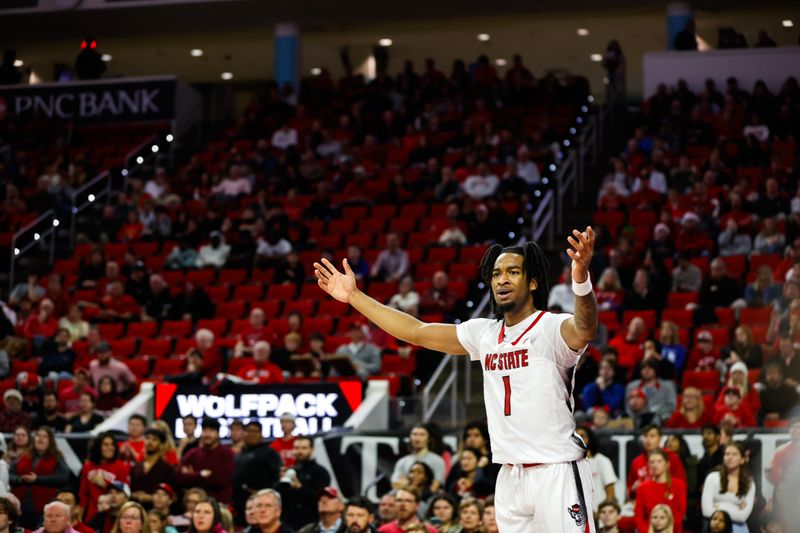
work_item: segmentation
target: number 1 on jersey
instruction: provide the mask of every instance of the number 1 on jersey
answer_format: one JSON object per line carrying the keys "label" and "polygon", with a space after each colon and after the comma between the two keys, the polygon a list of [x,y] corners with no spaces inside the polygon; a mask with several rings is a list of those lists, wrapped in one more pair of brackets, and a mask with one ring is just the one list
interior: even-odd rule
{"label": "number 1 on jersey", "polygon": [[511,391],[510,376],[506,375],[502,377],[505,391],[504,410],[504,416],[511,416]]}

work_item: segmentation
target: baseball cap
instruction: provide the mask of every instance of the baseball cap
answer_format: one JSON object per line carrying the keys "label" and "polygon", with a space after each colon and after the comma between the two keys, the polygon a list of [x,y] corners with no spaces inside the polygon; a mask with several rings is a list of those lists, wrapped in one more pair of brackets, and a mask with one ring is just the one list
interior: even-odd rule
{"label": "baseball cap", "polygon": [[738,388],[734,387],[727,387],[724,391],[724,395],[733,394],[741,398],[741,392]]}
{"label": "baseball cap", "polygon": [[713,336],[710,331],[705,330],[703,330],[697,333],[697,340],[702,341],[713,341]]}
{"label": "baseball cap", "polygon": [[318,499],[326,496],[331,498],[342,499],[341,495],[338,489],[334,487],[330,486],[326,486],[317,493],[317,497]]}
{"label": "baseball cap", "polygon": [[113,489],[124,493],[128,497],[132,496],[131,495],[130,487],[125,483],[119,480],[115,480],[109,484],[109,490]]}
{"label": "baseball cap", "polygon": [[20,391],[16,389],[9,389],[7,390],[6,390],[3,397],[4,401],[12,397],[17,399],[21,402],[24,400]]}
{"label": "baseball cap", "polygon": [[104,340],[102,340],[97,343],[95,348],[97,353],[98,352],[103,352],[110,351],[110,346],[108,342]]}
{"label": "baseball cap", "polygon": [[165,483],[161,483],[157,486],[156,490],[162,490],[168,494],[173,501],[176,497],[176,494],[174,490],[169,484]]}

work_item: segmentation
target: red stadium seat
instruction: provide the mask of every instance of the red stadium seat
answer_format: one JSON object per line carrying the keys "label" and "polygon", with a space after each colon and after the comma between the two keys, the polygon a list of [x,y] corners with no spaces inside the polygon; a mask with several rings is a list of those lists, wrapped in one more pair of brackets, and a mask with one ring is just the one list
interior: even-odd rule
{"label": "red stadium seat", "polygon": [[98,325],[98,330],[102,339],[108,340],[112,340],[120,338],[123,336],[124,324],[120,323],[102,323]]}
{"label": "red stadium seat", "polygon": [[746,307],[741,310],[739,318],[739,323],[750,326],[768,326],[769,324],[773,308],[769,306],[758,308],[754,308]]}
{"label": "red stadium seat", "polygon": [[316,302],[312,300],[305,299],[301,300],[291,300],[284,303],[283,314],[285,316],[295,311],[300,313],[305,318],[311,316],[315,309]]}
{"label": "red stadium seat", "polygon": [[312,332],[320,333],[324,335],[328,335],[332,332],[334,324],[332,317],[310,317],[305,319],[304,323],[307,331]]}
{"label": "red stadium seat", "polygon": [[463,281],[472,281],[478,277],[478,264],[469,262],[471,263],[451,263],[449,266],[448,273],[451,279]]}
{"label": "red stadium seat", "polygon": [[662,313],[661,320],[673,322],[681,328],[691,328],[694,323],[693,317],[694,313],[693,311],[681,309],[665,309]]}
{"label": "red stadium seat", "polygon": [[225,319],[202,319],[197,322],[196,326],[196,330],[203,329],[207,329],[214,333],[215,337],[221,337],[227,331],[228,327],[228,321]]}
{"label": "red stadium seat", "polygon": [[250,302],[258,300],[262,297],[263,291],[263,285],[238,285],[235,289],[232,299],[246,302]]}
{"label": "red stadium seat", "polygon": [[129,323],[126,335],[127,337],[138,338],[149,338],[155,336],[158,328],[158,323],[155,321],[147,321],[145,322],[135,322]]}
{"label": "red stadium seat", "polygon": [[293,284],[280,284],[276,285],[271,285],[268,289],[266,295],[267,298],[274,299],[281,301],[287,301],[293,299],[297,292],[297,287]]}
{"label": "red stadium seat", "polygon": [[414,358],[408,357],[402,357],[398,355],[384,355],[381,362],[381,374],[395,374],[408,376],[413,375],[415,364]]}
{"label": "red stadium seat", "polygon": [[684,389],[691,386],[699,389],[701,392],[706,393],[716,394],[720,386],[720,374],[716,371],[692,371],[688,370],[684,372],[682,383]]}
{"label": "red stadium seat", "polygon": [[430,263],[424,262],[416,265],[416,268],[414,278],[419,281],[432,279],[435,273],[439,271],[447,271],[445,264],[435,263]]}
{"label": "red stadium seat", "polygon": [[190,350],[196,348],[196,341],[192,338],[183,338],[177,340],[173,349],[173,354],[183,357]]}
{"label": "red stadium seat", "polygon": [[628,224],[632,226],[649,226],[648,230],[655,225],[657,221],[657,212],[653,210],[636,210],[630,212],[628,216]]}
{"label": "red stadium seat", "polygon": [[322,316],[339,317],[347,316],[351,310],[351,305],[331,299],[326,300],[322,300],[319,305],[318,314]]}
{"label": "red stadium seat", "polygon": [[144,356],[150,356],[156,358],[161,358],[166,357],[171,354],[173,341],[171,339],[161,338],[156,339],[142,339],[139,349],[139,353]]}
{"label": "red stadium seat", "polygon": [[222,284],[237,285],[245,283],[248,277],[247,271],[244,269],[223,269],[219,271],[218,282]]}
{"label": "red stadium seat", "polygon": [[469,262],[474,264],[476,270],[487,249],[487,246],[478,245],[480,246],[468,246],[460,248],[459,261],[463,263]]}
{"label": "red stadium seat", "polygon": [[[251,274],[251,279],[249,280],[253,283],[266,284],[271,284],[274,277],[274,270],[270,269],[265,270],[263,269],[254,269]],[[303,259],[303,254],[301,254],[301,261],[303,261],[303,264],[308,264]],[[314,252],[314,254],[318,256],[318,253]]]}
{"label": "red stadium seat", "polygon": [[418,220],[428,215],[429,209],[429,205],[422,203],[412,203],[401,206],[400,211],[400,218],[410,218]]}
{"label": "red stadium seat", "polygon": [[684,309],[688,304],[697,303],[699,295],[699,292],[686,292],[680,293],[672,292],[668,294],[667,304],[669,308],[678,309]]}
{"label": "red stadium seat", "polygon": [[635,317],[639,317],[643,319],[647,330],[653,330],[656,326],[656,310],[640,310],[638,311],[625,311],[623,314],[623,319],[622,324],[625,329]]}
{"label": "red stadium seat", "polygon": [[186,361],[181,359],[156,359],[152,371],[152,376],[160,376],[167,377],[177,375],[186,372]]}
{"label": "red stadium seat", "polygon": [[[350,342],[350,338],[346,336],[342,335],[332,335],[326,338],[324,350],[328,353],[335,353],[338,348],[342,345],[346,344]],[[343,329],[338,328],[340,332]]]}
{"label": "red stadium seat", "polygon": [[159,243],[155,242],[136,242],[131,245],[131,247],[135,255],[141,258],[145,258],[155,256],[158,251]]}
{"label": "red stadium seat", "polygon": [[744,255],[736,255],[732,256],[720,256],[726,265],[728,275],[735,278],[740,279],[743,277],[747,269],[747,257]]}
{"label": "red stadium seat", "polygon": [[218,304],[227,301],[230,295],[230,288],[226,285],[214,285],[203,288],[204,289],[213,303]]}
{"label": "red stadium seat", "polygon": [[593,215],[593,225],[599,225],[607,227],[618,227],[624,224],[625,218],[625,213],[620,211],[613,211],[611,212],[595,212]]}
{"label": "red stadium seat", "polygon": [[394,205],[373,205],[370,211],[370,217],[381,218],[387,219],[393,217],[397,214],[397,207]]}
{"label": "red stadium seat", "polygon": [[264,311],[265,315],[268,319],[275,317],[279,314],[281,305],[281,301],[276,299],[271,299],[267,300],[263,300],[259,301],[251,302],[250,306],[250,310],[255,308],[259,308]]}
{"label": "red stadium seat", "polygon": [[193,270],[188,273],[185,280],[192,282],[194,285],[204,287],[204,288],[212,283],[216,277],[216,271],[212,269],[203,269],[199,270]]}
{"label": "red stadium seat", "polygon": [[192,324],[190,320],[167,320],[162,323],[160,334],[162,336],[181,337],[185,337],[191,334],[192,330]]}
{"label": "red stadium seat", "polygon": [[454,247],[437,247],[435,248],[429,248],[427,255],[427,261],[447,264],[451,263],[455,260],[458,249]]}
{"label": "red stadium seat", "polygon": [[244,316],[246,309],[246,305],[244,301],[238,300],[237,301],[227,302],[221,302],[216,304],[215,316],[219,318],[232,319],[237,319]]}
{"label": "red stadium seat", "polygon": [[134,338],[127,338],[125,339],[115,340],[109,342],[109,346],[113,355],[118,358],[127,358],[137,354],[137,340]]}

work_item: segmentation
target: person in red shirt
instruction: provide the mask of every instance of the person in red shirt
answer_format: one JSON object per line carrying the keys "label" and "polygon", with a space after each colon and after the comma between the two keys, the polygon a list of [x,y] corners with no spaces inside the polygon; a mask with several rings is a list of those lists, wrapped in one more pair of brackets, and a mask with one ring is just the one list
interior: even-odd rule
{"label": "person in red shirt", "polygon": [[270,443],[270,447],[278,453],[282,459],[284,468],[288,469],[295,465],[296,460],[292,452],[295,438],[293,433],[296,428],[295,417],[292,413],[287,412],[280,415],[280,423],[282,432],[282,436],[274,440]]}
{"label": "person in red shirt", "polygon": [[78,368],[73,375],[72,386],[66,388],[59,394],[62,410],[67,418],[80,412],[79,404],[80,396],[86,392],[96,399],[98,398],[98,392],[90,384],[89,371],[84,368]]}
{"label": "person in red shirt", "polygon": [[[745,363],[741,361],[738,361],[730,367],[729,376],[726,387],[732,387],[738,389],[745,405],[748,407],[751,413],[758,413],[761,408],[760,394],[757,389],[749,387],[748,376],[748,369]],[[715,408],[719,408],[725,405],[724,393],[725,387],[716,400]]]}
{"label": "person in red shirt", "polygon": [[720,357],[720,350],[714,346],[712,333],[707,330],[702,330],[697,333],[695,346],[691,349],[686,367],[687,370],[700,371],[708,371],[716,369],[716,364]]}
{"label": "person in red shirt", "polygon": [[667,452],[661,449],[654,449],[648,453],[648,466],[650,478],[642,483],[637,491],[635,503],[635,521],[638,533],[646,533],[650,531],[650,514],[655,507],[660,504],[665,504],[671,509],[674,519],[674,533],[682,533],[682,523],[687,509],[687,486],[683,479],[675,478],[670,475],[670,465],[672,461]]}
{"label": "person in red shirt", "polygon": [[195,347],[190,348],[185,355],[187,359],[191,356],[193,351],[199,351],[202,360],[204,364],[205,372],[209,378],[213,378],[216,374],[222,370],[223,360],[216,342],[215,334],[210,330],[202,327],[195,332]]}
{"label": "person in red shirt", "polygon": [[724,405],[717,407],[713,419],[714,424],[731,428],[757,427],[757,422],[752,412],[746,404],[742,402],[741,393],[737,387],[727,387],[724,391]]}
{"label": "person in red shirt", "polygon": [[630,498],[633,498],[642,484],[651,478],[652,474],[649,469],[649,454],[655,451],[662,451],[666,455],[668,460],[670,477],[679,479],[685,482],[686,476],[684,469],[679,457],[671,451],[661,448],[661,443],[663,435],[660,427],[655,425],[650,425],[643,430],[642,435],[642,444],[644,448],[644,452],[634,458],[630,466],[627,481],[627,487]]}
{"label": "person in red shirt", "polygon": [[101,306],[100,317],[108,320],[127,320],[140,315],[140,307],[133,297],[124,293],[124,287],[122,283],[118,281],[113,281],[108,285],[107,294],[102,297],[101,302]]}
{"label": "person in red shirt", "polygon": [[617,350],[618,354],[617,364],[629,371],[636,366],[643,356],[642,344],[643,344],[646,331],[644,320],[640,317],[635,317],[630,322],[624,335],[617,334],[609,343],[609,346]]}
{"label": "person in red shirt", "polygon": [[145,456],[145,432],[147,428],[147,420],[144,416],[137,414],[133,414],[128,421],[128,440],[119,443],[120,455],[124,460],[139,463],[143,461]]}
{"label": "person in red shirt", "polygon": [[688,387],[682,392],[681,404],[666,423],[665,427],[683,429],[700,429],[705,425],[711,423],[711,417],[709,413],[704,410],[704,404],[700,390],[694,387]]}
{"label": "person in red shirt", "polygon": [[119,481],[125,484],[129,483],[130,469],[129,463],[120,459],[117,444],[111,433],[103,433],[94,440],[90,448],[87,461],[83,465],[80,476],[79,500],[85,511],[85,522],[90,522],[98,512],[97,505],[99,497],[106,493],[111,483],[115,481]]}
{"label": "person in red shirt", "polygon": [[31,339],[38,345],[55,335],[58,329],[58,321],[54,315],[55,304],[48,298],[45,298],[40,301],[37,312],[30,315],[23,325],[23,333],[27,338]]}
{"label": "person in red shirt", "polygon": [[240,329],[234,351],[235,356],[238,357],[252,353],[255,344],[260,341],[267,340],[269,333],[266,326],[265,319],[265,312],[259,307],[255,307],[250,312],[247,324]]}
{"label": "person in red shirt", "polygon": [[778,449],[774,455],[770,472],[770,481],[776,486],[782,484],[786,479],[788,474],[800,468],[800,417],[796,417],[791,422],[789,428],[791,441],[784,446]]}
{"label": "person in red shirt", "polygon": [[78,502],[76,493],[70,488],[61,488],[56,495],[56,500],[70,507],[72,529],[79,533],[96,533],[95,530],[82,521],[82,517],[85,512]]}
{"label": "person in red shirt", "polygon": [[682,216],[681,223],[681,227],[678,232],[676,240],[676,247],[679,252],[685,252],[695,256],[700,256],[703,252],[714,249],[713,243],[707,233],[701,230],[699,226],[700,218],[695,212],[689,211]]}
{"label": "person in red shirt", "polygon": [[284,379],[281,368],[269,361],[271,351],[271,347],[269,343],[265,341],[258,341],[253,348],[253,361],[239,370],[237,376],[249,383],[260,384],[282,383]]}

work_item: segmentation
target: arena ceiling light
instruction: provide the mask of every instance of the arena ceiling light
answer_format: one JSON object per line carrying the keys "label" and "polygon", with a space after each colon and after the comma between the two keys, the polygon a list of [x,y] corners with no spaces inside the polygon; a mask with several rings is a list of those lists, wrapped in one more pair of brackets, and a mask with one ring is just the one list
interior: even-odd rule
{"label": "arena ceiling light", "polygon": [[590,60],[593,62],[601,62],[603,58],[602,54],[596,53],[594,53],[590,55]]}
{"label": "arena ceiling light", "polygon": [[783,20],[782,21],[782,26],[786,28],[791,28],[795,25],[794,24],[793,20],[789,19],[785,19]]}
{"label": "arena ceiling light", "polygon": [[113,59],[112,55],[108,54],[102,54],[101,56],[101,60],[105,62],[109,62]]}
{"label": "arena ceiling light", "polygon": [[322,69],[319,67],[314,67],[310,69],[310,73],[314,76],[318,76],[322,73]]}
{"label": "arena ceiling light", "polygon": [[578,36],[584,37],[589,35],[590,31],[586,28],[578,28],[576,32]]}
{"label": "arena ceiling light", "polygon": [[13,66],[16,67],[21,67],[25,64],[24,63],[21,59],[16,59],[14,62]]}
{"label": "arena ceiling light", "polygon": [[190,50],[190,55],[193,57],[202,57],[204,53],[205,52],[201,49],[197,48]]}
{"label": "arena ceiling light", "polygon": [[383,38],[379,39],[378,44],[383,47],[387,47],[392,46],[393,42],[392,39],[388,38]]}
{"label": "arena ceiling light", "polygon": [[233,78],[233,74],[230,72],[224,72],[221,74],[221,78],[224,80],[230,80]]}
{"label": "arena ceiling light", "polygon": [[498,58],[495,60],[495,64],[500,67],[503,67],[507,65],[507,60],[503,58]]}
{"label": "arena ceiling light", "polygon": [[477,35],[477,39],[482,42],[488,42],[490,39],[491,38],[489,34],[487,33],[481,33]]}

